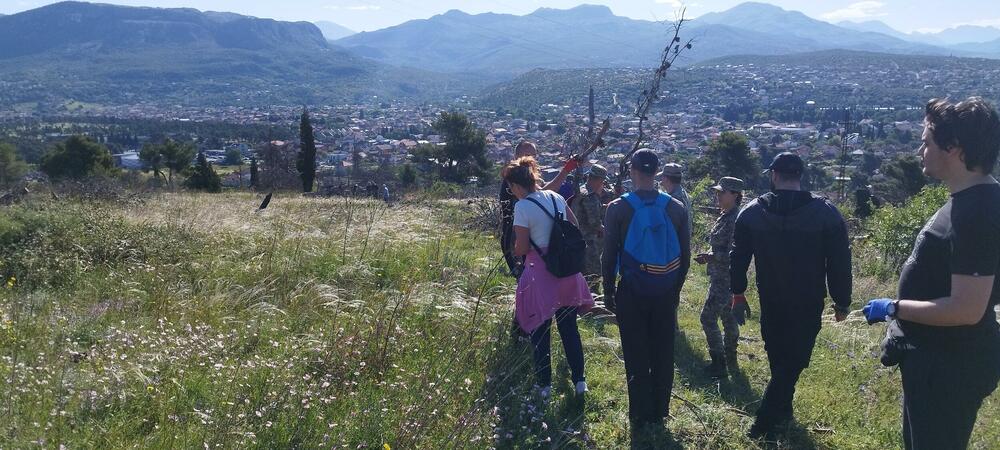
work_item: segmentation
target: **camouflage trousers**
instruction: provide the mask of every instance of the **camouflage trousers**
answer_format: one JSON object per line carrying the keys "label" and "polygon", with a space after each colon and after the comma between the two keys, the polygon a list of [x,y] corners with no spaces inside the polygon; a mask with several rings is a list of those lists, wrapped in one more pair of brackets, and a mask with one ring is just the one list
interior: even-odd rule
{"label": "camouflage trousers", "polygon": [[583,274],[585,277],[592,293],[598,294],[600,290],[602,274],[601,258],[604,242],[600,239],[586,239],[587,246],[586,249]]}
{"label": "camouflage trousers", "polygon": [[[735,353],[739,337],[739,326],[731,310],[732,295],[730,291],[730,283],[727,277],[714,277],[710,279],[709,293],[701,313],[700,320],[705,333],[708,347],[710,354]],[[724,340],[718,324],[720,317],[722,322],[725,335]]]}

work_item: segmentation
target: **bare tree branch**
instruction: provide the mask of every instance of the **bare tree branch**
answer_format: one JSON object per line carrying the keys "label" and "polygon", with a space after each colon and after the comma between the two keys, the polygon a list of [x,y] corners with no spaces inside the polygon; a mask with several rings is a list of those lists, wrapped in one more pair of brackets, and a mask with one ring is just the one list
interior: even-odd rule
{"label": "bare tree branch", "polygon": [[628,162],[631,157],[642,145],[645,139],[645,132],[644,127],[650,107],[660,98],[660,85],[666,74],[680,55],[692,48],[693,38],[682,44],[681,36],[682,26],[690,20],[685,18],[686,8],[680,10],[677,20],[672,24],[673,36],[662,51],[660,64],[646,88],[639,97],[634,114],[639,121],[638,128],[638,135],[631,150],[623,158],[620,163],[615,185],[616,192],[620,192],[622,188],[622,183],[628,168]]}

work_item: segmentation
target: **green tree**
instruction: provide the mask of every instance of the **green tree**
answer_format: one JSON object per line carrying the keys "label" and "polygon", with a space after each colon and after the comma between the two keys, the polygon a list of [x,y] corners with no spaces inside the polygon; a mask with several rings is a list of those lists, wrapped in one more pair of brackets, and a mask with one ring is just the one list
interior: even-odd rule
{"label": "green tree", "polygon": [[903,154],[884,164],[882,171],[886,178],[875,186],[876,191],[887,200],[895,204],[899,204],[918,193],[927,183],[927,178],[923,175],[921,162],[916,156],[909,154]]}
{"label": "green tree", "polygon": [[229,148],[225,154],[224,163],[231,166],[238,165],[242,165],[243,159],[242,154],[238,148]]}
{"label": "green tree", "polygon": [[416,172],[411,164],[407,163],[402,166],[400,173],[399,178],[404,187],[408,187],[412,186],[416,184],[417,178]]}
{"label": "green tree", "polygon": [[460,113],[442,112],[440,117],[433,124],[433,129],[444,137],[446,145],[435,147],[435,156],[442,170],[442,179],[453,182],[464,182],[467,176],[482,176],[492,169],[492,164],[486,156],[486,146],[485,133],[474,125],[465,115]]}
{"label": "green tree", "polygon": [[163,176],[162,170],[167,168],[167,181],[169,186],[173,187],[173,179],[175,174],[184,172],[191,164],[196,152],[194,146],[188,143],[180,143],[169,138],[159,143],[145,144],[141,150],[139,156],[149,170],[153,171],[158,178]]}
{"label": "green tree", "polygon": [[259,173],[258,162],[256,157],[251,157],[250,176],[250,187],[255,189],[258,185],[259,179]]}
{"label": "green tree", "polygon": [[300,121],[300,148],[297,160],[297,168],[302,182],[303,192],[312,192],[316,173],[316,148],[313,130],[307,109],[303,109]]}
{"label": "green tree", "polygon": [[0,143],[0,187],[8,186],[21,178],[27,170],[27,164],[21,160],[13,145],[6,143]]}
{"label": "green tree", "polygon": [[748,139],[744,135],[732,132],[723,132],[719,137],[711,141],[703,157],[695,159],[689,167],[689,178],[699,179],[708,176],[715,181],[724,176],[729,176],[743,179],[746,183],[748,188],[752,189],[756,187],[760,171],[760,165],[758,159],[751,154]]}
{"label": "green tree", "polygon": [[197,163],[187,171],[188,177],[185,181],[185,186],[191,189],[202,190],[214,193],[221,192],[221,179],[214,169],[208,161],[203,152],[198,152]]}
{"label": "green tree", "polygon": [[45,174],[54,179],[72,178],[77,179],[93,176],[109,176],[117,173],[113,158],[107,148],[87,137],[76,135],[55,146],[43,156],[40,168]]}

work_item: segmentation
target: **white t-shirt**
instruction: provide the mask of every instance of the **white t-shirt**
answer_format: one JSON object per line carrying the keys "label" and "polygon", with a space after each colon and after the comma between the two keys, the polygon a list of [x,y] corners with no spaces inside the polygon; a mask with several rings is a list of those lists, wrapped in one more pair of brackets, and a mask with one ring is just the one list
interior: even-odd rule
{"label": "white t-shirt", "polygon": [[[569,220],[566,211],[567,206],[565,199],[556,192],[542,190],[531,193],[524,199],[515,202],[513,225],[529,228],[530,238],[538,247],[543,248],[548,246],[551,232],[555,221],[548,215],[553,213],[553,197],[559,211],[563,213],[563,217]],[[529,200],[531,197],[545,208],[545,212],[537,205]]]}

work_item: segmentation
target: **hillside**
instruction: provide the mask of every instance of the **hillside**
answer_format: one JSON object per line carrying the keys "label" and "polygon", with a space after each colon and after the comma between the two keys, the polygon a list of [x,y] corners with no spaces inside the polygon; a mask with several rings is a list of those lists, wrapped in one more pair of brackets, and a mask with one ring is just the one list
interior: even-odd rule
{"label": "hillside", "polygon": [[[654,64],[668,37],[666,24],[617,16],[606,6],[583,5],[565,10],[543,8],[523,16],[490,13],[473,15],[454,11],[421,20],[415,20],[381,30],[356,34],[336,42],[355,53],[388,64],[428,68],[435,71],[495,73],[515,75],[535,69],[648,67]],[[684,39],[694,38],[697,49],[681,62],[685,64],[731,55],[746,54],[774,55],[831,49],[843,49],[910,54],[948,54],[954,51],[907,41],[878,33],[848,29],[810,18],[800,13],[758,3],[745,3],[723,12],[706,14],[689,22]]]}
{"label": "hillside", "polygon": [[0,85],[9,87],[0,92],[0,104],[7,106],[26,103],[55,104],[68,100],[100,104],[132,104],[140,102],[190,105],[213,104],[295,104],[354,100],[375,95],[386,95],[401,98],[450,95],[444,86],[463,86],[459,79],[391,68],[353,55],[329,44],[314,24],[281,22],[226,13],[201,12],[190,9],[137,8],[75,2],[64,2],[0,18]]}
{"label": "hillside", "polygon": [[[835,50],[787,55],[760,55],[730,56],[702,62],[670,71],[663,88],[669,91],[658,107],[705,107],[717,109],[734,104],[756,107],[767,103],[771,108],[801,108],[810,100],[823,107],[832,106],[918,106],[933,96],[951,96],[955,98],[977,95],[1000,100],[1000,61],[991,59],[889,54]],[[634,106],[636,97],[650,77],[652,69],[568,69],[564,70],[536,70],[486,89],[478,97],[483,106],[511,109],[534,110],[545,104],[573,104],[583,98],[589,85],[594,84],[597,102],[605,112],[612,108],[612,95],[616,93],[621,109],[629,112]],[[963,76],[975,72],[975,77]],[[690,54],[699,52],[696,47]]]}
{"label": "hillside", "polygon": [[319,21],[314,23],[319,28],[326,39],[331,41],[343,38],[355,34],[356,32],[336,23],[327,21]]}
{"label": "hillside", "polygon": [[[71,448],[320,448],[628,448],[626,386],[617,326],[601,319],[580,319],[590,391],[583,400],[573,397],[559,341],[553,337],[554,396],[546,408],[532,395],[530,345],[510,333],[513,280],[494,271],[501,259],[493,237],[466,227],[473,209],[463,201],[404,202],[388,210],[379,202],[276,194],[268,209],[254,213],[260,197],[251,193],[135,195],[118,201],[54,200],[44,192],[0,214],[0,275],[11,282],[0,287],[0,353],[4,354],[0,432],[8,446],[31,447],[42,441]],[[682,334],[676,343],[676,373],[669,431],[636,435],[639,448],[821,448],[888,449],[901,447],[899,371],[881,367],[876,354],[884,327],[866,325],[859,312],[835,325],[828,310],[811,363],[797,385],[794,421],[781,441],[759,446],[743,436],[769,376],[757,319],[756,294],[748,293],[754,313],[740,332],[739,368],[731,378],[717,383],[704,376],[705,342],[697,317],[708,287],[704,272],[695,267],[685,285],[680,312]],[[981,410],[970,448],[987,448],[1000,439],[1000,399],[995,393]],[[893,292],[892,283],[857,275],[853,303]]]}

